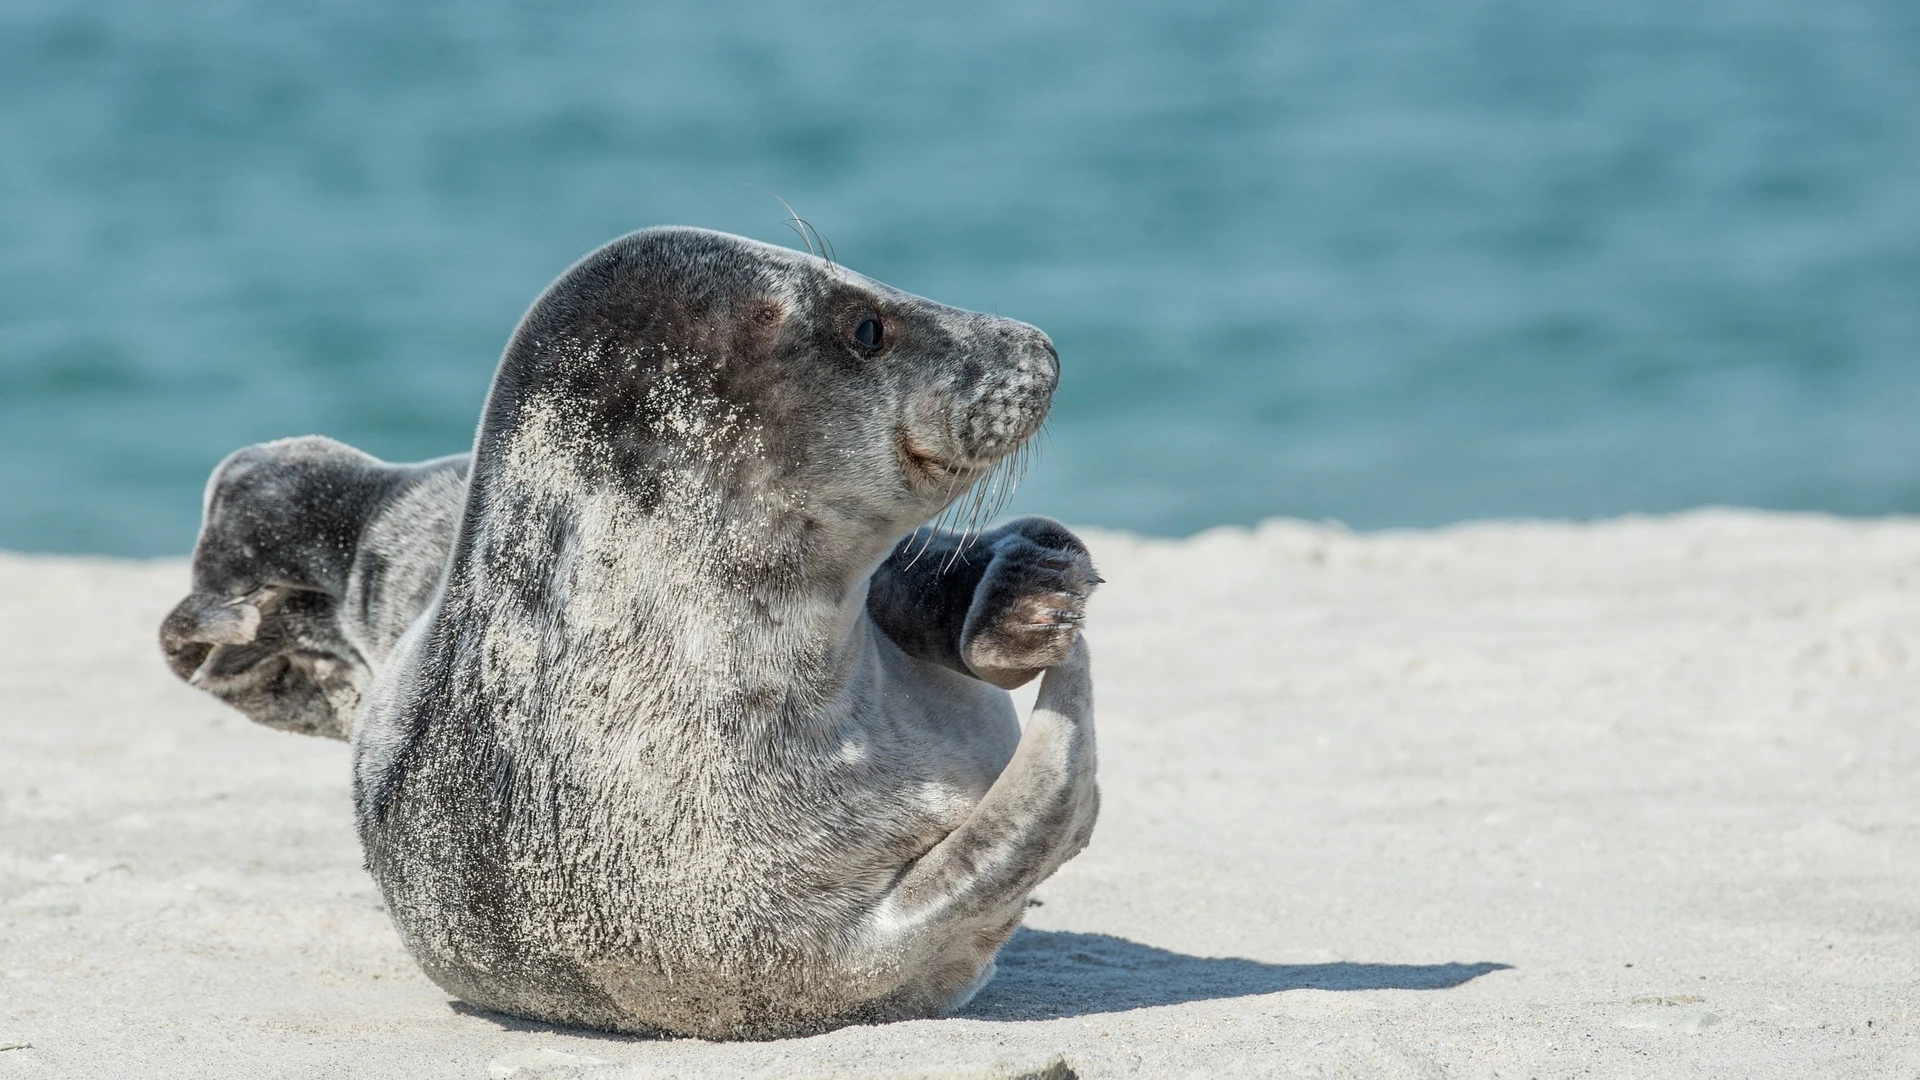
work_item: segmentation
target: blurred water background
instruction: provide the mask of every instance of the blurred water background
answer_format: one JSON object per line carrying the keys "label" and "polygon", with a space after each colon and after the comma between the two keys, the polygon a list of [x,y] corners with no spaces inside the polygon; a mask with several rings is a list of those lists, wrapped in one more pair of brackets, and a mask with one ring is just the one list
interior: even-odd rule
{"label": "blurred water background", "polygon": [[1212,4],[1021,0],[962,5],[816,5],[769,0],[603,5],[514,2],[11,0],[0,10],[0,547],[145,555],[189,549],[206,472],[230,448],[271,437],[320,431],[397,460],[464,450],[500,347],[528,301],[560,270],[599,242],[648,223],[694,223],[795,245],[771,188],[822,229],[845,264],[922,295],[1033,321],[1055,337],[1066,366],[1047,445],[1015,508],[1167,535],[1286,514],[1381,528],[1493,516],[1594,516],[1722,503],[1867,514],[1920,511],[1920,11],[1913,0],[1605,0]]}

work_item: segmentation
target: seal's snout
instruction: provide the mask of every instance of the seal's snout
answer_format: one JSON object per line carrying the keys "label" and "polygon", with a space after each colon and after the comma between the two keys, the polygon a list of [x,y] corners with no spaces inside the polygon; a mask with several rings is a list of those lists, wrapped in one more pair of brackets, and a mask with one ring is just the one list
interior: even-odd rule
{"label": "seal's snout", "polygon": [[959,434],[969,457],[987,463],[1010,453],[1034,433],[1045,420],[1059,376],[1059,357],[1050,339],[1040,330],[1024,323],[996,319],[988,338],[991,344],[978,367],[980,375],[962,411]]}
{"label": "seal's snout", "polygon": [[909,475],[951,495],[954,475],[977,475],[1019,449],[1045,422],[1061,370],[1057,351],[1048,336],[1031,325],[999,317],[947,309],[941,352],[936,362],[912,370],[924,380],[911,396],[895,441]]}

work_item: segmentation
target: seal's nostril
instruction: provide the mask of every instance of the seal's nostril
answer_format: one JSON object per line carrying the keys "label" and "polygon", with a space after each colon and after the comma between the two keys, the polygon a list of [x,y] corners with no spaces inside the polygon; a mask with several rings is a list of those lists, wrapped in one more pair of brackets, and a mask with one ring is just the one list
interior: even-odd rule
{"label": "seal's nostril", "polygon": [[1042,333],[1037,333],[1038,344],[1044,351],[1051,361],[1051,366],[1054,377],[1058,377],[1060,369],[1060,361],[1058,352],[1049,337]]}

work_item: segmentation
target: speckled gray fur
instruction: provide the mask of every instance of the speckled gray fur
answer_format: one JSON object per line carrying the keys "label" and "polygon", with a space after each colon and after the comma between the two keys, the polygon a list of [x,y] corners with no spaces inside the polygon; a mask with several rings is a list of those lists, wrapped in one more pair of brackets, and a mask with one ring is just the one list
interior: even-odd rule
{"label": "speckled gray fur", "polygon": [[[972,540],[916,531],[1031,435],[1045,417],[1059,370],[1051,343],[1030,325],[932,304],[803,254],[702,230],[657,229],[619,239],[577,263],[535,303],[509,342],[482,419],[467,485],[462,459],[392,467],[324,439],[293,440],[240,451],[214,474],[189,597],[162,628],[173,667],[270,725],[336,735],[353,700],[354,799],[367,862],[408,949],[443,988],[481,1007],[563,1024],[720,1038],[776,1037],[957,1009],[991,976],[993,955],[1020,921],[1029,891],[1087,843],[1097,810],[1089,660],[1078,626],[1096,577],[1081,543],[1053,521],[1026,517]],[[1023,732],[1003,688],[1042,674],[1038,703]],[[870,317],[885,327],[879,350],[863,347],[854,328]]]}

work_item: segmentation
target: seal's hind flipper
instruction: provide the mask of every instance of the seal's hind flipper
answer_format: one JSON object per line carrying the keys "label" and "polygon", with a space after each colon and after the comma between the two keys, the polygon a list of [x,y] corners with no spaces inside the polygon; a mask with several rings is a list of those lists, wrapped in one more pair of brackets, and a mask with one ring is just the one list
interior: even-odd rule
{"label": "seal's hind flipper", "polygon": [[[194,551],[191,593],[168,614],[159,631],[162,650],[175,673],[270,728],[347,739],[362,692],[391,634],[369,633],[370,620],[385,625],[410,621],[426,601],[421,579],[429,586],[450,542],[466,467],[459,458],[413,466],[391,465],[331,439],[308,437],[261,444],[236,451],[217,467],[208,485],[203,523]],[[378,553],[380,566],[399,560],[412,570],[402,589],[355,579],[370,523],[392,517],[379,542],[404,549]],[[343,600],[354,594],[354,611],[343,611]],[[398,503],[407,509],[397,516],[385,513]]]}
{"label": "seal's hind flipper", "polygon": [[343,739],[349,735],[361,690],[370,675],[363,659],[339,631],[334,598],[313,590],[267,589],[232,601],[196,592],[178,604],[162,624],[161,642],[171,668],[190,683],[217,696],[260,723],[284,730]]}

